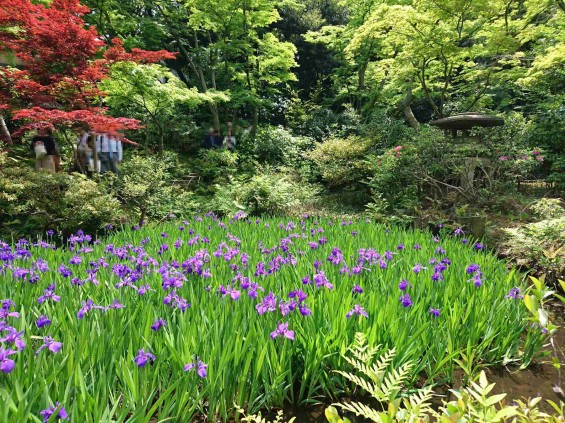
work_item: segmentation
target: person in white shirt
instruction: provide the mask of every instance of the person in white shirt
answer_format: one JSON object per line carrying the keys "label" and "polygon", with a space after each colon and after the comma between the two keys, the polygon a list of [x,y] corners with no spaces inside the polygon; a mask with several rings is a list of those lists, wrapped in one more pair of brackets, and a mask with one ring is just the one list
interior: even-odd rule
{"label": "person in white shirt", "polygon": [[123,157],[122,142],[116,137],[108,133],[99,133],[96,137],[96,147],[98,154],[98,158],[100,162],[100,172],[103,173],[110,171],[118,175],[118,166],[121,162]]}

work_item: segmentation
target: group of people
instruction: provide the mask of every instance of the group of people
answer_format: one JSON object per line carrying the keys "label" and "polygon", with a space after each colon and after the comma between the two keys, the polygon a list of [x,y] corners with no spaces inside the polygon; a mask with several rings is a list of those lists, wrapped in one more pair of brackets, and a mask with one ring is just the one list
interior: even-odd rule
{"label": "group of people", "polygon": [[[95,172],[104,173],[109,171],[118,174],[118,167],[121,163],[123,158],[123,150],[122,143],[118,137],[108,132],[100,132],[94,133],[94,146],[92,134],[81,126],[76,126],[73,129],[77,137],[76,142],[73,147],[73,166],[72,170],[89,175]],[[61,171],[60,150],[51,130],[49,129],[39,129],[31,141],[31,148],[35,155],[35,165],[36,171],[46,170],[53,173]],[[97,154],[97,165],[96,167],[94,154],[95,150]]]}
{"label": "group of people", "polygon": [[208,134],[205,135],[204,140],[204,148],[208,149],[219,148],[225,148],[230,151],[234,151],[236,146],[236,140],[231,123],[228,123],[228,130],[226,135],[224,136],[221,135],[219,130],[214,128],[210,128]]}

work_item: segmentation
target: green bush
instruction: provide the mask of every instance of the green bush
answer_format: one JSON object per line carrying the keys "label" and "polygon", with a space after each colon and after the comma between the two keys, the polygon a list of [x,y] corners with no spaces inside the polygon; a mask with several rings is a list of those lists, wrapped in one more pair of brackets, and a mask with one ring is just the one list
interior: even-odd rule
{"label": "green bush", "polygon": [[317,141],[322,141],[330,137],[343,138],[353,135],[359,135],[359,128],[361,124],[361,116],[351,107],[346,107],[342,112],[337,112],[327,107],[309,103],[305,107],[301,107],[297,121],[295,125],[300,133]]}
{"label": "green bush", "polygon": [[309,153],[309,157],[313,160],[318,167],[319,172],[329,189],[348,187],[360,187],[369,175],[371,169],[366,162],[367,155],[374,144],[369,140],[354,136],[347,138],[331,138],[317,145],[316,148]]}
{"label": "green bush", "polygon": [[538,179],[543,176],[544,158],[543,151],[530,145],[535,126],[519,112],[512,112],[504,115],[505,125],[495,128],[483,128],[474,132],[482,138],[482,143],[488,149],[487,154],[495,163],[496,171],[496,182],[500,190],[515,189],[517,182],[521,180]]}
{"label": "green bush", "polygon": [[513,258],[518,264],[530,267],[535,267],[551,276],[565,274],[565,209],[559,199],[540,199],[531,208],[532,212],[538,217],[537,221],[513,228],[508,228],[504,230],[507,236],[502,245],[505,254]]}
{"label": "green bush", "polygon": [[227,184],[217,184],[215,195],[210,205],[212,209],[223,214],[229,214],[236,211],[245,211],[250,214],[256,215],[267,214],[281,214],[299,206],[315,197],[318,193],[317,188],[309,184],[293,179],[289,173],[276,172],[273,168],[267,167],[263,169],[258,169],[256,174],[250,177],[236,178],[230,177]]}
{"label": "green bush", "polygon": [[565,191],[565,141],[565,106],[561,105],[560,107],[554,108],[552,107],[542,111],[535,118],[531,134],[529,138],[530,145],[533,149],[538,147],[545,150],[545,156],[547,179],[550,182],[554,183],[556,188],[561,192]]}
{"label": "green bush", "polygon": [[369,210],[383,217],[390,215],[404,216],[413,212],[426,196],[436,196],[445,200],[446,194],[442,182],[454,183],[458,172],[458,166],[462,164],[462,159],[455,151],[452,143],[438,131],[422,128],[416,141],[408,140],[404,143],[388,150],[383,155],[370,155],[366,161],[371,170],[371,176],[367,182],[373,198],[373,203],[369,204]]}
{"label": "green bush", "polygon": [[201,178],[203,182],[212,182],[219,178],[225,178],[229,175],[233,175],[236,173],[238,162],[238,154],[224,149],[214,149],[206,150],[204,149],[199,151],[198,157],[191,162],[192,169],[197,176]]}
{"label": "green bush", "polygon": [[126,208],[142,220],[147,218],[159,220],[171,214],[179,216],[184,216],[194,211],[197,207],[193,200],[193,196],[191,192],[176,184],[176,178],[183,175],[175,174],[180,168],[177,155],[169,152],[161,156],[133,156],[122,164],[120,177],[115,182],[113,187]]}
{"label": "green bush", "polygon": [[0,152],[0,236],[11,236],[18,237],[35,235],[49,229],[56,229],[67,235],[79,229],[93,233],[109,224],[116,224],[126,219],[117,199],[104,191],[103,187],[79,174],[52,174],[45,172],[35,172],[31,165],[26,162],[14,161],[5,154]]}
{"label": "green bush", "polygon": [[265,126],[259,128],[254,136],[250,136],[243,139],[238,147],[238,151],[245,155],[250,157],[262,164],[276,165],[283,165],[296,167],[300,167],[303,163],[304,159],[303,154],[313,147],[314,142],[311,138],[293,135],[290,131],[280,126]]}

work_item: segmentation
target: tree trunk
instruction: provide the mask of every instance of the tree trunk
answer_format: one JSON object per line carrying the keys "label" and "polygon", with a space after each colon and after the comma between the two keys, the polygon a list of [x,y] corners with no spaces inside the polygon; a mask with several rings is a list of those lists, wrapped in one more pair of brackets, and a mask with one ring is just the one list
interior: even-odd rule
{"label": "tree trunk", "polygon": [[209,104],[211,115],[212,115],[213,125],[214,128],[219,130],[220,128],[220,122],[218,108],[217,104],[211,103]]}
{"label": "tree trunk", "polygon": [[418,130],[420,129],[420,125],[413,113],[411,106],[412,101],[413,97],[412,93],[412,89],[413,77],[409,82],[406,93],[406,96],[402,102],[402,106],[404,114],[408,122],[413,129]]}
{"label": "tree trunk", "polygon": [[[199,78],[201,85],[201,92],[205,94],[208,92],[208,88],[202,67],[199,63],[195,64],[182,44],[178,39],[177,44],[182,55],[185,59],[189,63],[195,74]],[[217,105],[213,103],[209,103],[209,107],[212,118],[213,124],[214,129],[220,129],[220,125],[219,114]],[[195,42],[196,44],[198,39],[195,31]]]}
{"label": "tree trunk", "polygon": [[13,145],[13,141],[10,133],[7,127],[3,116],[1,114],[0,116],[0,140],[3,141],[9,145]]}
{"label": "tree trunk", "polygon": [[357,99],[357,110],[360,110],[362,108],[363,102],[362,98],[364,89],[365,89],[365,77],[368,64],[368,62],[364,62],[359,68],[358,71],[358,76]]}

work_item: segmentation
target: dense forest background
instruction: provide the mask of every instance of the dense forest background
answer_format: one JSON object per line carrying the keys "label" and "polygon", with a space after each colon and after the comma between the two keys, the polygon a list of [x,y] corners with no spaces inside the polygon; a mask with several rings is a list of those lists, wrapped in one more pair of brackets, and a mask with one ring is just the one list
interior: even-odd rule
{"label": "dense forest background", "polygon": [[[140,129],[126,133],[140,147],[128,149],[118,180],[109,175],[93,180],[77,174],[34,174],[27,142],[31,133],[17,131],[27,120],[15,119],[10,109],[2,109],[2,134],[7,147],[0,157],[0,231],[6,236],[21,236],[57,228],[63,235],[79,228],[96,232],[106,227],[160,220],[172,214],[185,217],[196,210],[211,210],[226,215],[240,210],[252,214],[300,214],[365,215],[378,221],[420,227],[438,223],[459,227],[480,216],[495,230],[487,233],[506,252],[562,273],[563,269],[565,221],[560,201],[565,185],[565,3],[560,0],[212,0],[157,1],[141,0],[82,0],[89,10],[80,17],[85,28],[94,28],[106,46],[121,38],[125,50],[166,50],[177,54],[154,63],[126,59],[113,64],[98,83],[96,100],[110,115],[140,120]],[[429,121],[466,112],[480,112],[504,117],[506,126],[472,132],[482,141],[454,140],[428,125]],[[238,143],[236,151],[203,150],[203,138],[211,126],[225,133],[232,124]],[[462,189],[459,180],[468,157],[486,158],[489,164],[477,176],[475,185]],[[67,124],[56,127],[65,162],[71,168],[75,140]],[[18,64],[9,60],[1,72],[3,96],[15,96],[7,71]],[[75,1],[34,2],[63,10]]]}

